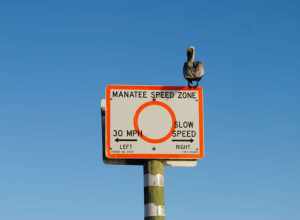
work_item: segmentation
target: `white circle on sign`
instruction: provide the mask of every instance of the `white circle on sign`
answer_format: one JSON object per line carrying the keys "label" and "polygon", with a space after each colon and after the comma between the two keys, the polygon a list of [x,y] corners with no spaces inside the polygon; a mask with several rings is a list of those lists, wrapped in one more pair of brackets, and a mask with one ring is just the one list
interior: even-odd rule
{"label": "white circle on sign", "polygon": [[160,106],[152,105],[154,106],[149,106],[143,110],[140,114],[138,122],[140,130],[141,130],[143,135],[150,137],[154,139],[158,139],[163,137],[169,132],[172,127],[172,119],[168,111]]}

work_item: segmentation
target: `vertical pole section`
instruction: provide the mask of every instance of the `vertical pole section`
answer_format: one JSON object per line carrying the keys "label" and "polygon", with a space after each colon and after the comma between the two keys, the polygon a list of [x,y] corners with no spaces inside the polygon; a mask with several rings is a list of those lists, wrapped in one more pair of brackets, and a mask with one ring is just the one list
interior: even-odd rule
{"label": "vertical pole section", "polygon": [[165,220],[165,213],[164,190],[164,165],[162,161],[156,160],[147,160],[144,165],[144,210],[145,208],[144,215],[144,220]]}

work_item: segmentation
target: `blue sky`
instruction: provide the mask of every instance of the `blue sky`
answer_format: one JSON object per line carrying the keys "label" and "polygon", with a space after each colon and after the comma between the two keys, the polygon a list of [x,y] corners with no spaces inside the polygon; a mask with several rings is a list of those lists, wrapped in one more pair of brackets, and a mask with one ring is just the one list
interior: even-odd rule
{"label": "blue sky", "polygon": [[0,218],[8,220],[67,219],[143,219],[143,185],[142,168],[134,166],[107,166],[101,160],[100,99],[104,97],[105,85],[110,84],[132,84],[185,85],[181,72],[187,46],[194,45],[198,52],[197,57],[205,62],[207,73],[201,84],[205,91],[205,141],[207,157],[200,162],[196,168],[166,168],[166,207],[167,219],[197,219],[264,220],[299,219],[300,149],[299,131],[300,117],[299,87],[300,79],[300,31],[299,1],[168,1],[12,1],[0,2]]}

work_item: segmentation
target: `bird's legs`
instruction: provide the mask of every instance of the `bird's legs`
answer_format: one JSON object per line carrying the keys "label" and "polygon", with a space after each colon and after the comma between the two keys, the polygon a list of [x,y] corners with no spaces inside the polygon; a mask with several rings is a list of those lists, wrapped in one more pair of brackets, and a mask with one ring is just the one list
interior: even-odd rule
{"label": "bird's legs", "polygon": [[191,88],[197,88],[199,83],[200,78],[199,80],[188,80],[188,87]]}

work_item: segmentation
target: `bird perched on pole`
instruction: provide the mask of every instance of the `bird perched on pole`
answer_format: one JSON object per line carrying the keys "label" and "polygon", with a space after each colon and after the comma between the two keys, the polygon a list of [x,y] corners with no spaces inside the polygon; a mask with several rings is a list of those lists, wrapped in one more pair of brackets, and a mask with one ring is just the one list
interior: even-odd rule
{"label": "bird perched on pole", "polygon": [[187,80],[188,84],[189,87],[193,87],[193,88],[197,87],[199,82],[203,76],[204,74],[204,68],[203,63],[199,61],[195,61],[195,48],[193,47],[189,47],[187,50],[187,61],[184,63],[183,68],[183,74],[185,79]]}

